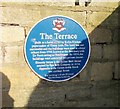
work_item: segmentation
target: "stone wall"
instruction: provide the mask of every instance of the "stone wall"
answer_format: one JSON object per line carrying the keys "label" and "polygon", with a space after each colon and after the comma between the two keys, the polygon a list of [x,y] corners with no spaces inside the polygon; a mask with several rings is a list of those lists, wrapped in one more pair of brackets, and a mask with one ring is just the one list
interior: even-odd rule
{"label": "stone wall", "polygon": [[[50,3],[50,2],[45,3],[43,2],[21,2],[1,2],[0,5],[1,16],[0,23],[0,75],[2,75],[2,87],[0,87],[2,91],[2,106],[5,107],[43,107],[79,107],[116,107],[119,105],[118,100],[118,84],[120,77],[118,74],[118,66],[120,62],[118,56],[119,43],[118,36],[120,32],[120,25],[118,17],[119,17],[120,11],[119,2],[92,2],[86,6],[83,2],[76,5],[74,2],[67,3],[59,2]],[[24,55],[24,42],[29,30],[35,23],[39,21],[43,18],[52,15],[64,15],[73,18],[83,26],[88,34],[91,44],[91,53],[89,61],[87,65],[83,71],[76,77],[68,81],[59,83],[48,82],[37,77],[31,70],[28,66],[25,60]]]}

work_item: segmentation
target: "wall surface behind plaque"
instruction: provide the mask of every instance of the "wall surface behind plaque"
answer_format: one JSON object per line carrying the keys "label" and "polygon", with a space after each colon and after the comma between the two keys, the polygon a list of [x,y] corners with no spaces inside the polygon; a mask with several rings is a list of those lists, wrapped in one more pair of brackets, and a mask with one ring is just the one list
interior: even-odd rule
{"label": "wall surface behind plaque", "polygon": [[[118,106],[118,80],[120,79],[120,75],[118,75],[118,66],[119,62],[118,55],[118,35],[120,32],[120,25],[118,17],[120,13],[119,4],[118,2],[92,2],[86,7],[84,1],[75,6],[75,2],[70,2],[64,1],[66,2],[25,2],[0,2],[0,12],[1,10],[0,19],[0,76],[2,73],[2,87],[0,87],[0,90],[2,90],[2,107],[23,107],[27,106],[32,107],[50,107],[55,106],[72,107],[100,107],[104,106],[111,107]],[[33,25],[41,19],[51,15],[64,15],[70,17],[74,19],[82,25],[85,29],[89,36],[91,44],[91,52],[90,59],[87,65],[83,71],[76,77],[68,81],[59,83],[48,82],[37,77],[31,70],[28,66],[25,60],[23,48],[25,39],[27,36],[28,32]]]}

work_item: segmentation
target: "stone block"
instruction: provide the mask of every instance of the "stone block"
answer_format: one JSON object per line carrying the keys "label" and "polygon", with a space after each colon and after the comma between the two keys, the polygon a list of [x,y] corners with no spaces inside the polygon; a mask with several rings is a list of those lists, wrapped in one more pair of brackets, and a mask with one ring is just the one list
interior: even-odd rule
{"label": "stone block", "polygon": [[2,10],[2,14],[1,12],[2,16],[2,23],[14,24],[18,24],[22,26],[30,25],[34,26],[33,25],[41,19],[41,17],[40,12],[42,11],[37,11],[32,9],[34,8],[32,6],[31,9],[26,8],[25,10],[24,8],[24,4],[23,7],[20,5],[15,4],[15,5],[8,7],[3,7]]}
{"label": "stone block", "polygon": [[89,24],[91,24],[91,25],[96,27],[99,26],[106,27],[110,28],[111,26],[111,28],[119,26],[118,19],[118,17],[119,13],[117,12],[108,12],[102,11],[104,12],[94,12],[89,14],[88,17],[89,15],[88,20]]}
{"label": "stone block", "polygon": [[119,15],[120,13],[118,12],[119,8],[117,9],[113,12],[112,13],[112,14],[107,17],[109,18],[106,18],[104,22],[102,22],[101,26],[104,26],[110,28],[115,28],[116,26],[116,28],[120,26],[119,21]]}
{"label": "stone block", "polygon": [[[113,9],[118,7],[118,3],[117,0],[114,1],[110,0],[103,0],[105,1],[99,0],[100,1],[96,0],[92,0],[92,1],[89,5],[89,6],[96,7],[100,7],[113,8]],[[104,10],[103,9],[103,11],[104,11]]]}
{"label": "stone block", "polygon": [[[64,98],[65,94],[64,89],[61,87],[45,87],[41,85],[41,87],[36,87],[32,94],[31,95],[28,102],[28,106],[31,107],[47,107],[50,106],[48,107],[55,106],[59,106],[59,103],[64,102]],[[47,105],[46,103],[47,101]]]}
{"label": "stone block", "polygon": [[25,27],[25,35],[27,36],[29,34],[30,30],[32,27]]}
{"label": "stone block", "polygon": [[64,11],[60,11],[56,9],[57,10],[51,9],[53,10],[47,10],[46,13],[46,18],[47,16],[56,15],[56,13],[60,13],[58,14],[61,15],[69,17],[75,20],[83,26],[84,25],[85,25],[86,12],[81,12],[67,11],[62,10]]}
{"label": "stone block", "polygon": [[[23,46],[12,46],[8,47],[9,46],[5,47],[6,51],[5,60],[3,64],[2,65],[1,72],[3,72],[3,74],[7,75],[8,79],[6,80],[5,78],[3,81],[3,88],[5,91],[9,91],[9,96],[10,96],[15,100],[14,102],[14,106],[18,107],[25,106],[27,104],[29,97],[36,86],[39,82],[40,80],[30,69],[25,61],[23,53]],[[5,106],[9,106],[11,102],[3,101],[6,102]],[[8,99],[5,97],[7,94],[4,96],[2,96],[6,99],[4,100]],[[6,81],[9,80],[9,82]]]}
{"label": "stone block", "polygon": [[[70,88],[66,95],[66,100],[71,101],[79,101],[80,100],[91,96],[90,89],[88,88],[84,89],[78,88],[80,87],[76,88],[74,86],[74,88],[70,90]],[[72,85],[72,87],[73,87],[73,86]]]}
{"label": "stone block", "polygon": [[91,32],[89,36],[90,36],[90,41],[93,43],[100,43],[111,42],[112,40],[112,34],[110,30],[109,29],[97,28],[95,29]]}
{"label": "stone block", "polygon": [[115,29],[113,32],[114,36],[113,34],[113,42],[118,43],[120,43],[119,37],[120,33],[120,29]]}
{"label": "stone block", "polygon": [[[33,4],[34,1],[34,4],[39,4],[48,5],[52,6],[50,5],[55,6],[53,5],[58,6],[62,6],[60,5],[67,6],[74,6],[75,4],[75,0],[68,0],[70,1],[66,0],[62,1],[64,0],[25,0],[27,1],[21,0],[16,1],[18,2],[23,2],[25,4]],[[9,2],[14,2],[16,2],[13,0],[9,0]],[[8,2],[7,0],[4,0],[4,2]],[[5,4],[4,3],[4,5],[5,5]]]}
{"label": "stone block", "polygon": [[2,91],[2,106],[5,107],[13,107],[14,105],[14,101],[12,97],[10,97],[9,92],[5,91]]}
{"label": "stone block", "polygon": [[103,81],[93,82],[93,86],[91,90],[92,98],[93,98],[93,102],[92,103],[91,102],[92,106],[99,107],[97,106],[102,107],[117,107],[118,105],[118,101],[119,103],[118,98],[119,96],[118,91],[118,81],[113,81],[113,80],[111,81]]}
{"label": "stone block", "polygon": [[37,7],[37,10],[35,5],[31,6],[27,5],[30,7],[28,8],[26,8],[18,5],[18,6],[20,8],[16,8],[17,6],[16,4],[16,6],[10,7],[3,7],[2,16],[2,23],[5,22],[3,23],[16,24],[20,24],[20,25],[25,27],[26,26],[32,27],[34,25],[43,18],[46,17],[53,15],[57,15],[58,12],[60,16],[61,15],[62,15],[70,17],[74,19],[80,23],[82,24],[80,25],[85,25],[85,20],[86,12],[78,12],[70,11],[58,10],[58,7],[55,7],[53,8],[49,6],[43,6],[45,7],[41,6]]}
{"label": "stone block", "polygon": [[105,81],[112,80],[113,76],[113,63],[112,62],[108,62],[104,63],[95,62],[92,64],[91,73],[91,80],[97,81],[101,81],[101,80]]}
{"label": "stone block", "polygon": [[90,35],[95,29],[96,28],[90,25],[88,23],[86,28],[85,26],[84,28],[88,35],[90,40],[92,39],[89,37],[93,37]]}
{"label": "stone block", "polygon": [[3,58],[3,53],[1,49],[1,46],[0,49],[0,66],[2,66]]}
{"label": "stone block", "polygon": [[14,46],[8,47],[9,46],[5,47],[5,49],[6,53],[5,51],[4,63],[17,63],[18,61],[18,46]]}
{"label": "stone block", "polygon": [[102,58],[102,54],[103,50],[101,45],[95,45],[91,46],[91,56],[90,56],[92,60],[100,60]]}
{"label": "stone block", "polygon": [[[0,26],[0,31],[1,33],[0,38],[0,42],[10,43],[13,42],[13,43],[19,41],[26,39],[25,38],[24,32],[24,28],[23,27],[15,26]],[[13,17],[13,16],[12,15],[12,17]]]}
{"label": "stone block", "polygon": [[[25,63],[24,51],[23,46],[19,45],[19,46],[16,45],[20,43],[15,43],[17,44],[13,46],[9,46],[11,45],[0,47],[5,50],[1,50],[0,54],[1,52],[1,57],[0,55],[1,59],[0,57],[1,61],[1,65],[3,63],[23,63],[21,64]],[[11,43],[14,44],[14,43],[15,42]]]}
{"label": "stone block", "polygon": [[22,45],[23,46],[18,46],[18,63],[20,64],[24,64],[22,65],[26,64],[26,61],[24,53],[24,46]]}
{"label": "stone block", "polygon": [[[21,107],[27,104],[28,102],[28,100],[31,95],[31,94],[34,90],[37,85],[40,81],[40,77],[39,79],[33,72],[31,72],[29,68],[26,64],[12,63],[8,64],[10,63],[4,63],[2,67],[1,73],[2,72],[6,75],[7,75],[8,78],[10,82],[8,85],[5,81],[3,88],[4,86],[4,90],[7,91],[9,90],[9,96],[13,98],[15,100],[14,102],[14,106],[16,107],[20,106],[18,107]],[[5,105],[8,107],[9,107],[9,104]],[[10,88],[6,87],[9,86],[10,86]]]}
{"label": "stone block", "polygon": [[70,81],[66,81],[68,82],[64,83],[63,88],[66,95],[65,96],[65,100],[68,101],[78,101],[87,97],[90,96],[90,92],[91,84],[89,82],[85,81],[86,82],[82,81],[78,81],[74,82]]}
{"label": "stone block", "polygon": [[[2,27],[0,28],[2,35],[0,38],[0,42],[4,42],[5,46],[4,47],[6,51],[4,58],[3,53],[0,49],[0,63],[2,63],[2,68],[0,65],[0,70],[3,74],[7,75],[9,82],[6,81],[8,80],[4,80],[3,87],[3,105],[7,107],[11,106],[14,101],[14,107],[23,107],[27,105],[27,104],[31,107],[42,107],[40,106],[49,107],[65,106],[70,107],[74,106],[77,107],[85,107],[89,106],[96,107],[100,106],[102,107],[106,106],[111,107],[117,106],[117,99],[116,95],[117,91],[114,84],[108,86],[107,83],[104,87],[105,82],[101,85],[97,83],[99,86],[93,86],[93,91],[91,85],[88,85],[88,81],[91,73],[91,80],[98,81],[110,81],[113,77],[113,72],[115,72],[115,78],[118,79],[118,65],[116,61],[115,66],[115,70],[112,62],[104,62],[102,63],[98,62],[94,62],[91,68],[91,64],[85,68],[80,74],[80,80],[74,81],[69,80],[69,81],[58,83],[47,82],[49,84],[42,82],[46,80],[41,79],[33,73],[27,64],[24,57],[23,44],[18,42],[25,39],[25,35],[26,35],[32,26],[45,17],[58,14],[63,15],[70,17],[74,19],[84,27],[88,28],[84,30],[90,33],[90,41],[93,43],[98,43],[97,45],[92,45],[91,58],[92,59],[101,61],[102,53],[102,47],[99,43],[111,43],[112,39],[112,35],[110,30],[102,28],[102,26],[107,27],[119,26],[118,19],[118,13],[109,11],[108,12],[109,8],[116,8],[116,5],[112,4],[108,4],[98,3],[100,4],[92,3],[87,6],[91,7],[93,8],[87,8],[82,8],[78,6],[74,7],[69,6],[68,0],[65,0],[61,7],[61,3],[51,3],[50,5],[46,3],[40,4],[42,3],[5,3],[8,5],[1,6],[2,10],[0,16],[2,17],[0,23],[2,23]],[[117,60],[116,55],[117,53],[115,45],[104,45],[103,49],[104,60],[106,59],[109,61]],[[116,43],[118,39],[116,39],[117,30],[114,31],[113,41]],[[96,11],[94,7],[100,8]],[[108,10],[101,10],[101,7]],[[101,28],[94,28],[99,25]],[[91,94],[94,94],[93,98],[91,98]],[[26,30],[26,34],[25,34],[24,27]],[[58,1],[61,2],[63,0]],[[57,0],[52,0],[55,1]]]}
{"label": "stone block", "polygon": [[120,74],[119,70],[120,62],[119,61],[115,63],[115,73],[114,78],[116,79],[120,79]]}
{"label": "stone block", "polygon": [[118,44],[113,44],[109,45],[104,45],[103,48],[103,58],[109,60],[118,60],[118,53],[119,47],[118,49]]}
{"label": "stone block", "polygon": [[80,81],[85,81],[89,80],[88,77],[89,79],[88,71],[86,67],[85,70],[84,68],[80,74]]}
{"label": "stone block", "polygon": [[65,1],[61,0],[49,0],[45,1],[47,0],[43,0],[41,2],[43,1],[43,4],[51,6],[75,6],[75,0],[71,0],[67,1],[69,0],[63,0]]}
{"label": "stone block", "polygon": [[89,60],[84,69],[81,71],[79,77],[80,75],[80,81],[85,82],[85,81],[89,82],[90,80],[90,71],[89,71],[91,67],[91,61]]}

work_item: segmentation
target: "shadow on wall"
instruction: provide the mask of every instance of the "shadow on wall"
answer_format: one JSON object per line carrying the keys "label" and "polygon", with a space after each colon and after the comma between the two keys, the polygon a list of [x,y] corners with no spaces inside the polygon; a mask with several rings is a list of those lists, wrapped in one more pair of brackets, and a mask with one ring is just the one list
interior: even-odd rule
{"label": "shadow on wall", "polygon": [[0,72],[0,75],[2,75],[2,105],[3,109],[5,107],[13,107],[14,106],[14,102],[13,98],[9,95],[9,92],[11,84],[8,78],[4,73]]}
{"label": "shadow on wall", "polygon": [[[89,34],[91,43],[94,44],[104,44],[102,45],[107,44],[116,44],[114,43],[118,44],[119,42],[118,37],[119,39],[118,35],[120,32],[120,5],[119,7],[120,3],[118,6],[112,14],[110,15],[99,25]],[[110,30],[111,33],[113,33],[109,36],[104,36],[107,34],[109,35],[109,32],[107,33],[101,30],[101,31],[99,30],[99,32],[98,29],[105,29],[108,30],[106,29]],[[97,33],[98,31],[99,33]],[[110,39],[107,39],[108,38]]]}
{"label": "shadow on wall", "polygon": [[[100,99],[98,96],[99,101],[97,102],[96,103],[96,99],[94,103],[88,101],[93,99],[91,89],[94,86],[91,86],[91,81],[87,82],[88,83],[83,83],[80,81],[73,81],[73,79],[71,80],[59,83],[48,82],[44,80],[40,80],[39,84],[36,87],[29,98],[28,102],[27,107],[60,107],[69,106],[67,107],[76,106],[85,106],[83,107],[90,106],[103,106],[101,102],[104,104],[104,101],[101,100],[102,96]],[[116,32],[116,27],[117,29],[120,25],[116,25],[119,24],[118,19],[119,19],[117,15],[115,14],[118,14],[118,10],[120,13],[120,7],[119,7],[107,18],[98,26],[89,34],[90,38],[91,44],[100,44],[103,46],[108,43],[118,43],[118,35],[114,35],[111,37],[113,38],[108,41],[109,40],[105,38],[110,36],[103,37],[100,35],[106,36],[104,35],[105,33],[101,30],[100,30],[99,34],[101,35],[97,34],[99,28],[104,29],[109,28],[113,33]],[[94,62],[94,59],[90,58],[89,62]],[[80,103],[82,104],[78,103],[78,104],[74,102],[82,102]],[[111,105],[109,102],[107,105]],[[71,103],[67,104],[68,102],[72,102]],[[88,73],[90,74],[91,72],[89,71]],[[87,101],[85,104],[84,101]],[[75,77],[80,79],[79,77]],[[113,107],[115,106],[113,103]],[[91,78],[91,77],[92,76],[88,77]],[[103,93],[105,93],[104,90]],[[86,68],[88,65],[87,63],[87,65]],[[118,34],[117,32],[116,34]],[[112,81],[112,78],[111,79]],[[107,96],[107,93],[106,94]]]}

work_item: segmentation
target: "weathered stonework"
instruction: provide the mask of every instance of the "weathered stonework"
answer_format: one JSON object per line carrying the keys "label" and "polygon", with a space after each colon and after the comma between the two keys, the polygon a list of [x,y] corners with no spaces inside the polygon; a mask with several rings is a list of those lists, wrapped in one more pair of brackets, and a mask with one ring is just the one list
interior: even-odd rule
{"label": "weathered stonework", "polygon": [[115,63],[115,71],[114,78],[116,79],[120,79],[120,75],[119,70],[120,62],[119,61]]}
{"label": "weathered stonework", "polygon": [[104,45],[103,50],[103,58],[109,60],[118,60],[118,53],[119,47],[118,49],[118,44],[112,44],[108,45]]}
{"label": "weathered stonework", "polygon": [[[119,8],[117,2],[96,2],[94,1],[86,6],[84,2],[80,2],[79,5],[75,6],[75,2],[66,0],[63,2],[54,2],[50,0],[52,2],[18,2],[14,3],[12,2],[8,2],[0,3],[0,12],[1,10],[0,19],[0,81],[1,81],[1,74],[3,78],[0,83],[0,106],[3,105],[3,107],[8,107],[12,106],[17,107],[70,107],[117,107],[118,105],[118,81],[120,77],[118,73],[119,72],[118,48],[118,40],[120,23],[118,23]],[[74,19],[84,27],[90,39],[91,47],[91,52],[90,59],[87,65],[79,75],[71,80],[64,82],[58,83],[48,82],[40,78],[34,74],[27,64],[24,55],[24,43],[29,31],[37,22],[46,17],[53,15],[62,15],[70,17]]]}
{"label": "weathered stonework", "polygon": [[24,40],[25,38],[24,32],[24,28],[17,26],[9,26],[5,25],[7,26],[0,26],[0,31],[1,33],[0,37],[1,35],[0,40],[0,42],[11,43],[12,43]]}
{"label": "weathered stonework", "polygon": [[97,81],[106,80],[104,81],[111,80],[112,80],[113,76],[113,63],[107,62],[105,63],[94,63],[92,64],[91,75],[92,80]]}

